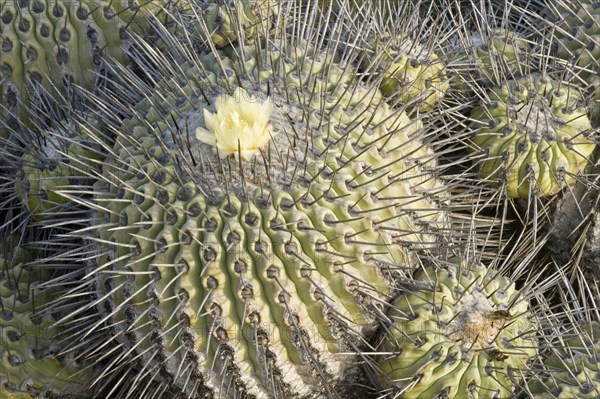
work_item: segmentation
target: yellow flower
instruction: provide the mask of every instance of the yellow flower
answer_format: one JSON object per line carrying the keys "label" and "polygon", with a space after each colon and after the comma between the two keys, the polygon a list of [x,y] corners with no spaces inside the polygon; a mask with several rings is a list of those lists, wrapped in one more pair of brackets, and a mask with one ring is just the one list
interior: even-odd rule
{"label": "yellow flower", "polygon": [[261,104],[255,97],[250,95],[243,88],[236,88],[233,96],[223,95],[218,97],[215,105],[217,113],[212,113],[204,108],[204,119],[206,128],[199,127],[195,130],[197,139],[216,148],[220,157],[223,158],[229,155],[238,153],[244,159],[248,159],[258,152],[260,148],[267,144],[271,136],[270,129],[271,125],[270,116],[272,108],[272,103],[269,98]]}

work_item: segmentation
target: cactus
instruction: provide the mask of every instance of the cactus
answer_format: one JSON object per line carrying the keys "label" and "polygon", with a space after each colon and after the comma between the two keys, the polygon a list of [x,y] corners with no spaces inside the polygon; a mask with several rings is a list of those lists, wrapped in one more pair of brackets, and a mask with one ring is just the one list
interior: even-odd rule
{"label": "cactus", "polygon": [[513,282],[480,264],[463,262],[458,264],[449,264],[439,269],[425,269],[418,271],[406,291],[392,303],[389,314],[393,324],[387,328],[378,351],[382,358],[379,362],[379,374],[382,385],[395,388],[399,398],[408,399],[441,397],[498,398],[506,399],[512,396],[516,381],[526,369],[529,359],[536,355],[537,347],[535,336],[538,327],[529,319],[529,305]]}
{"label": "cactus", "polygon": [[[128,108],[126,94],[137,91],[139,99],[122,125],[110,124],[110,136],[96,130],[96,143],[109,143],[114,135],[114,145],[104,144],[101,174],[87,173],[96,182],[85,192],[80,186],[76,206],[90,211],[89,226],[64,234],[73,240],[83,239],[89,252],[87,270],[79,290],[96,292],[96,298],[68,317],[88,321],[78,313],[93,309],[100,313],[98,322],[82,331],[82,337],[98,334],[114,348],[98,385],[117,377],[130,387],[106,393],[110,397],[144,390],[148,380],[191,398],[212,395],[227,397],[275,397],[336,396],[334,387],[345,371],[357,365],[357,357],[346,355],[365,345],[397,276],[402,274],[417,250],[435,247],[442,242],[438,230],[446,225],[448,214],[444,209],[446,188],[433,173],[438,166],[431,150],[420,140],[428,137],[421,122],[387,105],[377,87],[358,81],[353,66],[339,63],[333,50],[306,43],[301,37],[283,37],[196,55],[183,60],[178,53],[176,69],[153,53],[153,63],[142,66],[152,76],[162,76],[149,97],[146,86],[123,68],[114,68],[130,91],[116,93],[102,106],[121,111]],[[53,191],[69,199],[76,193],[67,186]],[[67,153],[73,164],[81,155]],[[104,359],[104,351],[89,349]]]}
{"label": "cactus", "polygon": [[390,32],[372,33],[367,39],[361,57],[361,67],[367,75],[381,75],[380,89],[385,96],[392,97],[399,103],[415,107],[422,110],[429,110],[441,101],[448,87],[448,82],[446,76],[445,67],[432,50],[403,34],[396,34]]}
{"label": "cactus", "polygon": [[[68,198],[56,192],[62,189],[69,188],[75,189],[79,186],[91,183],[90,177],[95,169],[99,168],[99,162],[101,158],[100,147],[86,137],[85,131],[74,131],[76,125],[68,122],[63,125],[57,124],[56,128],[42,132],[39,139],[32,143],[20,159],[20,168],[14,181],[14,190],[35,220],[39,221],[47,218],[46,214],[51,214],[53,219],[61,208],[69,207],[70,203]],[[89,118],[86,125],[91,126],[92,122]]]}
{"label": "cactus", "polygon": [[254,38],[262,31],[267,32],[282,22],[280,1],[272,0],[234,0],[216,1],[212,0],[203,5],[202,14],[202,19],[196,22],[206,25],[206,29],[198,26],[196,32],[201,32],[204,40],[209,40],[218,48],[226,47],[240,40],[246,42]]}
{"label": "cactus", "polygon": [[[9,129],[18,129],[20,122],[29,125],[30,116],[23,109],[22,104],[27,105],[31,99],[38,101],[39,93],[45,91],[51,96],[58,96],[52,91],[57,87],[63,96],[66,93],[62,85],[66,82],[73,82],[88,89],[93,88],[97,75],[101,71],[103,59],[110,57],[121,63],[126,63],[127,59],[121,46],[125,35],[125,29],[129,28],[140,31],[149,30],[143,16],[147,10],[156,11],[161,8],[150,1],[141,8],[125,0],[102,2],[85,0],[80,2],[33,0],[6,2],[0,10],[0,46],[1,62],[0,81],[0,115]],[[8,134],[4,128],[1,134],[6,139]]]}
{"label": "cactus", "polygon": [[573,70],[586,85],[590,85],[594,88],[595,94],[593,98],[592,112],[590,117],[596,126],[600,126],[600,14],[600,2],[589,0],[584,0],[573,3],[560,1],[551,8],[553,15],[550,19],[552,33],[550,37],[554,43],[558,43],[558,50],[557,55],[570,65]]}
{"label": "cactus", "polygon": [[600,3],[593,0],[583,0],[575,2],[566,2],[560,1],[552,7],[555,15],[552,30],[552,39],[558,42],[558,56],[569,62],[573,63],[581,77],[591,83],[600,83]]}
{"label": "cactus", "polygon": [[[286,56],[278,52],[259,52],[253,48],[244,49],[246,59],[235,62],[224,57],[220,62],[246,68],[249,76],[260,74],[263,82],[242,80],[245,89],[219,95],[204,108],[191,82],[174,88],[169,80],[159,83],[156,95],[136,108],[142,118],[129,120],[113,150],[119,157],[104,167],[104,178],[94,186],[97,204],[106,204],[106,211],[97,212],[95,238],[103,254],[94,267],[107,272],[99,276],[98,286],[107,288],[110,319],[121,326],[115,334],[120,343],[134,347],[148,365],[157,355],[165,374],[183,391],[191,389],[184,384],[190,377],[216,393],[234,391],[241,395],[296,397],[330,391],[335,378],[354,361],[349,357],[340,357],[335,354],[360,346],[374,319],[373,298],[385,299],[389,291],[386,270],[409,260],[405,244],[427,241],[427,231],[444,220],[443,212],[416,193],[442,188],[434,179],[408,167],[413,156],[432,166],[430,155],[414,137],[422,127],[402,113],[389,110],[376,90],[346,83],[351,75],[309,47],[297,47]],[[175,128],[162,122],[173,118],[190,130],[188,159],[196,159],[198,167],[193,169],[178,165],[180,142],[163,133]],[[267,99],[265,83],[293,88],[314,87],[314,91],[280,96],[275,88]],[[203,69],[218,68],[217,58],[209,53],[203,60]],[[187,362],[201,372],[201,378],[179,371]],[[251,67],[249,60],[272,60],[271,68]],[[151,304],[141,306],[141,293],[150,288]],[[203,76],[200,67],[188,67],[186,76]],[[120,270],[129,270],[139,277],[124,279]],[[192,351],[195,355],[187,360],[183,353]],[[311,129],[310,139],[299,132]],[[178,116],[171,109],[180,102]]]}
{"label": "cactus", "polygon": [[471,34],[461,46],[465,49],[458,52],[459,64],[471,64],[468,71],[460,70],[454,76],[458,90],[463,90],[465,95],[472,95],[471,87],[475,84],[472,80],[483,86],[490,86],[503,83],[504,80],[510,80],[522,76],[525,68],[525,61],[529,48],[529,44],[522,36],[515,32],[507,29],[496,28],[486,32],[478,32]]}
{"label": "cactus", "polygon": [[600,348],[600,324],[594,321],[578,328],[575,335],[568,339],[561,338],[561,343],[552,345],[553,350],[550,356],[543,361],[547,371],[543,374],[531,380],[529,384],[529,389],[534,399],[566,399],[570,398],[587,399],[597,398],[600,393],[600,381],[598,377],[600,370],[597,359]]}
{"label": "cactus", "polygon": [[47,291],[40,290],[36,285],[50,278],[49,272],[33,266],[35,252],[19,244],[18,238],[12,237],[2,241],[0,261],[0,303],[2,307],[0,314],[0,397],[8,399],[32,399],[54,395],[73,395],[70,397],[83,397],[84,392],[83,387],[89,377],[89,372],[81,370],[77,365],[57,355],[61,347],[56,340],[58,329],[52,325],[56,320],[49,313],[39,309],[52,298]]}
{"label": "cactus", "polygon": [[483,152],[483,158],[479,161],[480,177],[495,186],[501,186],[510,198],[526,198],[532,195],[547,196],[555,194],[564,187],[574,182],[576,175],[583,171],[595,146],[590,122],[587,116],[587,110],[581,106],[577,89],[564,83],[555,81],[542,74],[532,74],[524,78],[508,81],[500,87],[489,90],[485,103],[472,111],[470,118],[475,129],[471,139],[473,152]]}

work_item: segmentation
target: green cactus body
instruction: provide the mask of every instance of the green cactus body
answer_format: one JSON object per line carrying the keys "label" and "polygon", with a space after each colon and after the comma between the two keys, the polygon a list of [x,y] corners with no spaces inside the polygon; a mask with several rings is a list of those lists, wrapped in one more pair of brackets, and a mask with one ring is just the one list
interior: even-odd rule
{"label": "green cactus body", "polygon": [[554,17],[553,37],[558,38],[558,56],[566,61],[575,65],[575,73],[589,85],[593,86],[596,93],[594,97],[595,103],[592,107],[590,118],[596,126],[600,126],[600,3],[596,1],[584,0],[569,4],[569,8],[562,4],[557,8],[558,15]]}
{"label": "green cactus body", "polygon": [[534,399],[569,399],[573,398],[584,399],[596,399],[600,393],[600,369],[597,358],[600,347],[600,324],[595,321],[584,326],[576,337],[567,340],[554,350],[553,354],[544,361],[548,374],[539,379],[532,379],[528,385]]}
{"label": "green cactus body", "polygon": [[506,29],[494,29],[489,34],[480,32],[472,34],[465,45],[467,49],[458,52],[459,58],[457,63],[461,65],[465,63],[472,64],[474,75],[463,70],[459,71],[454,76],[457,89],[465,91],[467,96],[473,92],[470,88],[474,83],[469,80],[474,79],[487,86],[502,83],[506,79],[510,80],[519,77],[523,74],[525,60],[529,47],[528,42],[517,33]]}
{"label": "green cactus body", "polygon": [[392,303],[389,315],[394,322],[392,327],[388,328],[378,352],[390,352],[379,363],[381,380],[384,385],[394,387],[403,392],[397,397],[404,399],[427,399],[437,397],[506,399],[511,398],[515,384],[515,379],[519,379],[529,359],[536,355],[536,344],[532,336],[537,329],[528,319],[528,304],[508,279],[480,265],[463,265],[443,270],[426,269],[419,271],[415,279],[415,291],[406,292]]}
{"label": "green cactus body", "polygon": [[63,130],[46,131],[42,133],[42,139],[35,143],[43,142],[45,144],[32,146],[21,156],[21,165],[14,183],[15,191],[34,219],[38,221],[48,219],[48,215],[54,219],[57,209],[71,204],[69,198],[63,194],[59,194],[58,191],[70,188],[76,190],[81,186],[92,184],[93,171],[99,168],[101,157],[100,149],[98,145],[85,138],[85,133],[72,131],[73,125],[66,124]]}
{"label": "green cactus body", "polygon": [[[244,60],[200,54],[200,64],[181,66],[186,75],[167,78],[157,84],[155,94],[136,105],[135,117],[126,121],[94,190],[95,227],[90,229],[100,254],[93,269],[100,295],[107,303],[100,308],[111,322],[115,338],[125,353],[120,361],[129,367],[134,353],[148,373],[194,398],[210,391],[222,397],[296,397],[332,395],[331,386],[356,359],[344,353],[363,344],[364,334],[373,328],[376,311],[389,294],[390,275],[400,274],[410,258],[410,249],[436,244],[436,229],[445,223],[446,214],[438,208],[444,188],[429,171],[436,167],[430,150],[417,140],[423,129],[402,111],[389,109],[377,88],[369,88],[354,80],[353,71],[342,67],[307,45],[283,51],[243,48]],[[246,129],[262,116],[243,109],[267,110],[271,101],[273,113],[259,127],[269,126],[268,141],[257,147],[247,145],[245,137],[230,139],[235,129],[217,137],[217,147],[200,140],[212,128],[227,127],[231,120],[213,121],[224,115],[233,118],[239,129]],[[236,73],[247,92],[224,89],[237,83]],[[227,139],[233,143],[234,153],[228,153]],[[190,134],[176,132],[183,126]]]}
{"label": "green cactus body", "polygon": [[79,2],[32,0],[5,3],[0,12],[0,103],[4,108],[0,115],[10,127],[17,128],[19,121],[26,123],[31,116],[18,104],[28,104],[31,92],[35,90],[35,85],[40,85],[52,93],[51,87],[61,88],[64,80],[72,81],[88,89],[92,88],[102,59],[110,56],[119,62],[126,63],[127,59],[121,46],[125,28],[141,31],[148,28],[143,16],[145,11],[159,8],[152,2],[139,9],[134,5],[121,0],[109,2],[85,1]]}
{"label": "green cactus body", "polygon": [[422,110],[429,110],[440,102],[449,86],[446,76],[445,67],[432,50],[425,48],[408,37],[403,35],[396,35],[388,33],[372,34],[368,39],[361,56],[361,67],[368,74],[381,74],[381,82],[380,89],[385,96],[391,96],[401,104],[410,105]]}
{"label": "green cactus body", "polygon": [[269,0],[257,0],[217,1],[212,0],[208,2],[203,11],[202,23],[206,24],[206,28],[200,27],[196,32],[205,32],[210,36],[203,39],[209,40],[218,48],[222,48],[237,42],[240,38],[239,36],[243,34],[242,42],[245,42],[256,37],[259,32],[271,30],[276,24],[281,23],[281,7],[279,1]]}
{"label": "green cactus body", "polygon": [[473,110],[470,118],[474,127],[474,133],[471,139],[473,152],[485,152],[484,158],[479,161],[481,178],[495,186],[500,186],[505,189],[508,196],[515,198],[526,198],[531,195],[547,196],[555,194],[567,185],[573,183],[577,174],[583,171],[595,146],[591,136],[592,130],[586,109],[579,104],[580,99],[576,89],[566,84],[554,81],[540,74],[533,74],[524,78],[510,81],[488,92],[486,103]]}
{"label": "green cactus body", "polygon": [[590,83],[600,84],[600,3],[593,0],[584,0],[572,3],[566,3],[573,6],[568,8],[562,4],[557,7],[558,15],[555,19],[554,36],[559,42],[558,56],[565,60],[572,62],[579,68],[575,71],[584,79]]}
{"label": "green cactus body", "polygon": [[[31,399],[69,393],[77,398],[90,375],[73,364],[67,365],[64,360],[57,357],[60,346],[54,341],[59,329],[52,326],[56,320],[49,314],[38,309],[49,300],[51,296],[35,287],[36,284],[46,280],[50,277],[48,272],[28,266],[27,259],[34,260],[31,250],[20,247],[12,253],[6,253],[0,256],[0,303],[2,307],[0,314],[0,397],[10,399]],[[4,241],[2,247],[11,251],[15,243]]]}

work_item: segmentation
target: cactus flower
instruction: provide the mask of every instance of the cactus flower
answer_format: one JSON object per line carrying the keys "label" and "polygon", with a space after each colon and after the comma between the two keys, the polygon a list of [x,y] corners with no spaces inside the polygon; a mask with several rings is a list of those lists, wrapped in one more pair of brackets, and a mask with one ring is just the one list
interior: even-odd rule
{"label": "cactus flower", "polygon": [[196,129],[196,138],[202,142],[216,147],[220,157],[224,158],[231,154],[238,153],[244,159],[248,159],[257,153],[261,147],[267,144],[271,136],[271,125],[270,116],[272,108],[272,102],[268,99],[261,103],[255,97],[250,95],[242,88],[236,88],[233,96],[223,95],[219,96],[215,105],[217,113],[212,113],[205,108],[204,112],[205,128],[200,127]]}

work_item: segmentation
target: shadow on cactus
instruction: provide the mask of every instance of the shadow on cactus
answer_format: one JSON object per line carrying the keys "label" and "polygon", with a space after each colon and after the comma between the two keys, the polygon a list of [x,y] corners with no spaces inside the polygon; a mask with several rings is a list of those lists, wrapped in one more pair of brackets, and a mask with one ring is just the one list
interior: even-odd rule
{"label": "shadow on cactus", "polygon": [[43,308],[50,303],[56,290],[43,290],[39,288],[40,284],[52,277],[52,272],[41,268],[35,264],[36,256],[42,256],[34,244],[25,243],[17,236],[11,235],[0,242],[0,393],[1,398],[33,399],[40,397],[63,397],[80,398],[85,397],[84,386],[89,378],[89,373],[67,356],[60,355],[61,345],[57,339],[60,330],[54,325],[56,318]]}

